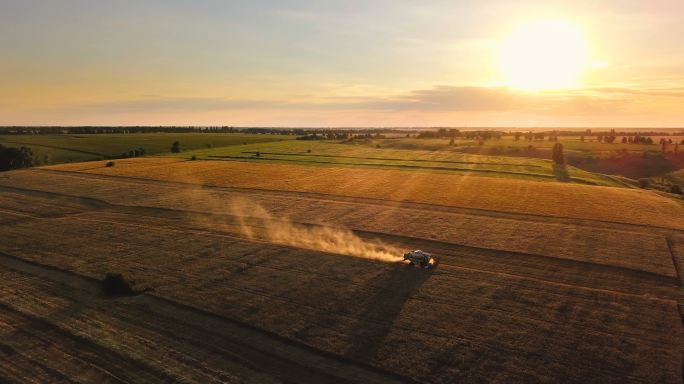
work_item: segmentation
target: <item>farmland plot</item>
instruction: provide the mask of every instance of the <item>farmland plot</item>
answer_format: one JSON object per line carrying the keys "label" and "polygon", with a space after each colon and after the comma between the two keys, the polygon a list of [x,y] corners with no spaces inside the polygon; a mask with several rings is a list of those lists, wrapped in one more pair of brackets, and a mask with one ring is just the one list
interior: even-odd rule
{"label": "farmland plot", "polygon": [[140,159],[118,162],[116,167],[106,168],[101,162],[57,166],[50,169],[78,171],[89,173],[216,186],[250,188],[337,195],[395,201],[401,201],[498,211],[580,219],[586,218],[608,221],[684,229],[684,223],[680,219],[684,213],[684,205],[648,191],[558,183],[536,182],[524,180],[368,169],[328,168],[315,168],[304,166],[213,161],[184,161],[163,159]]}
{"label": "farmland plot", "polygon": [[[0,225],[0,249],[6,260],[25,260],[41,272],[25,267],[21,279],[8,275],[9,290],[0,310],[52,321],[67,335],[78,334],[106,353],[116,353],[122,362],[144,362],[147,368],[132,372],[158,382],[172,376],[188,381],[228,381],[256,377],[247,361],[228,364],[231,348],[212,358],[212,349],[220,346],[208,332],[229,326],[225,322],[190,332],[185,315],[160,303],[180,303],[196,316],[205,313],[262,331],[292,345],[311,347],[300,371],[318,382],[414,381],[435,383],[468,382],[681,382],[684,337],[678,303],[681,297],[676,260],[681,232],[673,217],[680,212],[660,211],[649,219],[623,212],[599,211],[600,221],[588,213],[604,199],[621,204],[622,199],[636,199],[644,205],[668,203],[658,196],[607,189],[594,197],[589,190],[566,191],[560,183],[538,190],[521,183],[513,192],[539,196],[535,215],[500,207],[523,206],[514,200],[476,209],[463,203],[477,200],[458,196],[473,187],[467,177],[462,188],[441,193],[446,204],[437,205],[418,192],[382,197],[376,190],[342,186],[335,191],[313,173],[304,180],[275,179],[267,168],[246,169],[253,182],[222,164],[204,174],[197,168],[194,181],[173,176],[177,163],[156,158],[144,177],[132,162],[117,172],[117,176],[36,171],[13,172],[0,179],[0,216],[9,220]],[[314,234],[319,226],[347,226],[363,242],[379,241],[397,249],[420,247],[438,254],[443,262],[435,272],[409,268],[398,262],[383,262],[277,242],[267,231],[273,224],[294,226],[304,234]],[[66,290],[44,271],[74,273],[91,282],[110,270],[119,272],[154,290],[138,297],[99,301],[78,290]],[[560,195],[578,192],[591,198],[571,208],[542,206]],[[247,199],[271,215],[261,218],[256,208],[245,218],[230,207],[232,199]],[[154,179],[202,183],[209,178],[229,187],[209,188]],[[480,190],[503,188],[498,179],[480,178]],[[263,380],[288,381],[288,372],[268,371]],[[381,191],[394,175],[366,180]],[[75,355],[75,346],[55,339],[54,344]],[[325,376],[318,359],[324,360],[336,377]],[[26,284],[35,287],[25,295],[14,294]],[[233,335],[233,345],[247,338]]]}

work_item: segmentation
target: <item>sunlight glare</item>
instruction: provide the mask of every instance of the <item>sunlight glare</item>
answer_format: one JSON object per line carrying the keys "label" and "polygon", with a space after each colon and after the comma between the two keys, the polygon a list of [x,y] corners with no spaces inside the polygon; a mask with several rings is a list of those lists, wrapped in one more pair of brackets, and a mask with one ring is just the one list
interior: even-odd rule
{"label": "sunlight glare", "polygon": [[542,21],[524,25],[514,32],[501,46],[500,69],[504,82],[509,86],[517,88],[532,90],[571,88],[579,86],[581,76],[589,65],[588,45],[585,37],[581,30],[574,25],[561,21]]}

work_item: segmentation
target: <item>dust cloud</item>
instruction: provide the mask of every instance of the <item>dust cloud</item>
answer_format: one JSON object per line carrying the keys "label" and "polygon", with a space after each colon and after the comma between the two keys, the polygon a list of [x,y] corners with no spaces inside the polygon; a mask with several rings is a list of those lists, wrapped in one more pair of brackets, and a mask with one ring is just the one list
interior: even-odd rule
{"label": "dust cloud", "polygon": [[231,202],[230,207],[231,214],[235,216],[238,222],[241,234],[250,239],[265,240],[272,243],[319,251],[389,262],[402,261],[401,252],[398,248],[387,245],[378,240],[363,240],[348,229],[322,226],[311,226],[294,223],[286,219],[275,218],[264,207],[245,199],[236,199]]}

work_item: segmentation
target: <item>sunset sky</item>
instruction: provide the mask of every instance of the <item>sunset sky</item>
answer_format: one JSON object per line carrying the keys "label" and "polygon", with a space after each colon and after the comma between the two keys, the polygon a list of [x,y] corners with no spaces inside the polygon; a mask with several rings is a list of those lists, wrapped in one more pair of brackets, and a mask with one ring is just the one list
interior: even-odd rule
{"label": "sunset sky", "polygon": [[91,0],[0,0],[0,125],[224,125],[247,126],[563,126],[684,127],[684,0],[546,1],[433,1],[383,0],[347,1]]}

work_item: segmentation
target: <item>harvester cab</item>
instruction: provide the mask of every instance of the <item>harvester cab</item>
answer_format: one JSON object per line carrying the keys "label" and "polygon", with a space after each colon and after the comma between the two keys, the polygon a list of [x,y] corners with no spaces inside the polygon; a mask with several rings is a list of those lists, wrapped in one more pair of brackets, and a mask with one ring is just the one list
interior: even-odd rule
{"label": "harvester cab", "polygon": [[414,250],[404,254],[404,260],[408,260],[410,265],[416,265],[422,268],[426,269],[435,268],[439,263],[437,259],[432,256],[432,254],[419,250]]}

